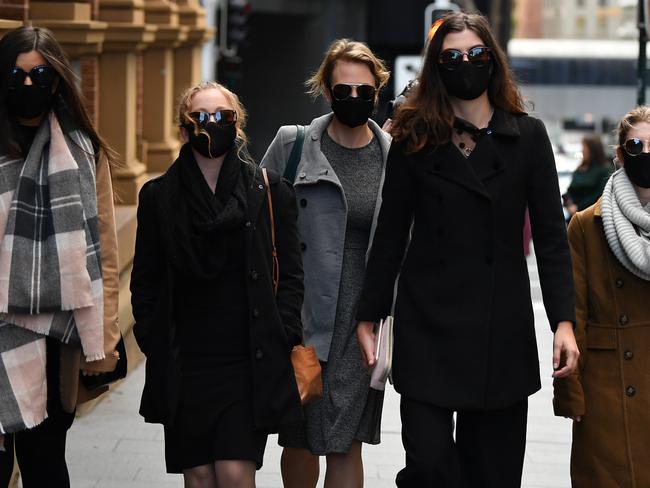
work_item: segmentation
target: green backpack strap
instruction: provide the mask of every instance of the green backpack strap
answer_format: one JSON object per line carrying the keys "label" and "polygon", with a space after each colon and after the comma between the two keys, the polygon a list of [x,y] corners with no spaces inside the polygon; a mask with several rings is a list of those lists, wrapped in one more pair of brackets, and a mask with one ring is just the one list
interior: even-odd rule
{"label": "green backpack strap", "polygon": [[295,141],[284,172],[283,177],[293,184],[295,180],[297,169],[301,158],[303,145],[305,136],[305,129],[303,125],[296,125],[297,131]]}

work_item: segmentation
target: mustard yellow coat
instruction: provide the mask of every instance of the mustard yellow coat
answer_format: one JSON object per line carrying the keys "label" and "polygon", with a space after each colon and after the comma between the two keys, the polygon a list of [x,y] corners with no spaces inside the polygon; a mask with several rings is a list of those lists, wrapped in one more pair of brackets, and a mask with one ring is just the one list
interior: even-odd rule
{"label": "mustard yellow coat", "polygon": [[570,222],[568,233],[572,255],[576,297],[576,337],[581,354],[578,371],[570,377],[555,381],[554,409],[557,416],[584,416],[581,422],[574,422],[571,467],[572,487],[577,488],[650,488],[650,282],[637,277],[622,266],[611,251],[604,235],[601,213],[601,200],[575,215]]}

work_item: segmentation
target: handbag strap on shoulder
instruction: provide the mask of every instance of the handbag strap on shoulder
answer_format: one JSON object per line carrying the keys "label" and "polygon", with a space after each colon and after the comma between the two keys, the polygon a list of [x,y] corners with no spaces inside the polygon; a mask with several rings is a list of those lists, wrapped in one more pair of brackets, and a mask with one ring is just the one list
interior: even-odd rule
{"label": "handbag strap on shoulder", "polygon": [[274,294],[277,294],[279,283],[279,263],[276,242],[275,222],[271,188],[268,177],[267,169],[262,167],[262,173],[264,181],[267,188],[267,199],[270,221],[271,230],[272,250],[273,276],[272,275],[273,282]]}
{"label": "handbag strap on shoulder", "polygon": [[293,184],[295,180],[297,169],[301,158],[305,135],[305,127],[302,125],[296,125],[296,138],[284,172],[283,177]]}

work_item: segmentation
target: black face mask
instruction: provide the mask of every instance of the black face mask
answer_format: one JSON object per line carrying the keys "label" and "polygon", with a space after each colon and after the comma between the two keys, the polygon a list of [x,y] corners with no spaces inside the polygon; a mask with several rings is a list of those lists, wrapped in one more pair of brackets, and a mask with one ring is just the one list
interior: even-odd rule
{"label": "black face mask", "polygon": [[483,94],[488,88],[492,73],[492,62],[488,63],[483,66],[478,67],[467,61],[463,61],[455,70],[448,70],[439,65],[439,72],[442,80],[449,94],[457,98],[464,100],[472,100],[477,98]]}
{"label": "black face mask", "polygon": [[374,109],[374,100],[365,101],[359,98],[349,98],[342,100],[337,100],[332,96],[331,107],[337,119],[343,124],[352,128],[357,127],[367,122]]}
{"label": "black face mask", "polygon": [[188,123],[182,126],[188,131],[189,141],[190,145],[200,154],[208,158],[217,158],[225,154],[233,147],[236,137],[236,127],[234,124],[223,126],[218,126],[215,122],[210,122],[195,135],[193,123]]}
{"label": "black face mask", "polygon": [[34,85],[25,85],[23,84],[8,91],[6,100],[9,111],[14,115],[20,118],[27,119],[31,119],[42,115],[50,110],[53,96],[51,86],[42,87]]}
{"label": "black face mask", "polygon": [[636,156],[631,156],[624,152],[624,168],[627,175],[631,182],[637,186],[643,188],[650,188],[650,153],[644,152]]}

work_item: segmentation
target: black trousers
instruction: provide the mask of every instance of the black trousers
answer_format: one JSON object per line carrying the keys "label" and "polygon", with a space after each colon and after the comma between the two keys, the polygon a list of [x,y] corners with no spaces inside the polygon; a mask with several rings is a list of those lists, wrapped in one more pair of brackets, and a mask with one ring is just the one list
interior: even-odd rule
{"label": "black trousers", "polygon": [[47,339],[47,371],[48,395],[47,404],[48,418],[35,428],[4,436],[5,451],[0,452],[0,488],[6,488],[9,484],[14,466],[14,453],[19,465],[22,483],[24,488],[41,488],[45,487],[60,488],[70,488],[70,482],[65,457],[65,450],[67,433],[74,420],[75,414],[66,412],[62,409],[59,391],[59,357],[60,349],[55,341]]}
{"label": "black trousers", "polygon": [[525,449],[528,403],[527,399],[505,409],[482,411],[458,411],[457,416],[455,441],[453,435],[453,411],[401,396],[402,441],[406,452],[406,467],[397,474],[396,483],[399,488],[520,488]]}

